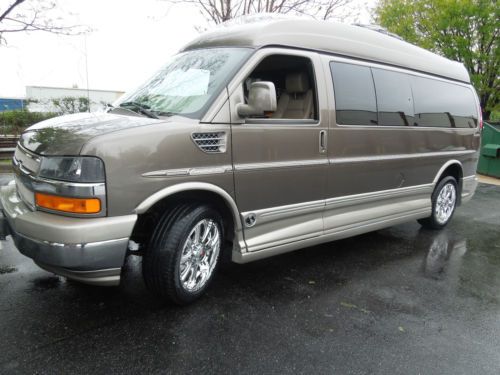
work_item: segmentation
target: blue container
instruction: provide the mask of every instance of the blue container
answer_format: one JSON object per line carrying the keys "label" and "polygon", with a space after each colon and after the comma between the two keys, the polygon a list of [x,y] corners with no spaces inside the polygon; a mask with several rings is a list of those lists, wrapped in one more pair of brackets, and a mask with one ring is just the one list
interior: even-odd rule
{"label": "blue container", "polygon": [[24,107],[24,100],[22,99],[4,98],[0,98],[0,112],[15,110],[22,110]]}

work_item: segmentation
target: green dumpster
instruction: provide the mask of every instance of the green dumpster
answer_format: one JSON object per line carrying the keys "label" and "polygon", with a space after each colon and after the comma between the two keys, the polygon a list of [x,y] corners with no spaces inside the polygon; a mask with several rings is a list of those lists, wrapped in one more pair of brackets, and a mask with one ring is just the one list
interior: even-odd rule
{"label": "green dumpster", "polygon": [[500,125],[495,125],[484,123],[484,126],[482,134],[481,151],[478,166],[478,173],[495,177],[500,178]]}

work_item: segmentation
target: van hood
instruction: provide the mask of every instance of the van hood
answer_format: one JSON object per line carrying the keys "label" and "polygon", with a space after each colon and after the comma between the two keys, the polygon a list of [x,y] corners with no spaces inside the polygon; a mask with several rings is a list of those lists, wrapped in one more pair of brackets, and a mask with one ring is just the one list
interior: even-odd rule
{"label": "van hood", "polygon": [[155,119],[130,115],[120,115],[108,113],[78,113],[80,114],[67,115],[58,117],[43,121],[28,128],[21,136],[19,142],[23,147],[37,154],[46,155],[78,155],[86,142],[93,138],[101,135],[134,127],[143,126],[165,122],[170,122],[170,119]]}

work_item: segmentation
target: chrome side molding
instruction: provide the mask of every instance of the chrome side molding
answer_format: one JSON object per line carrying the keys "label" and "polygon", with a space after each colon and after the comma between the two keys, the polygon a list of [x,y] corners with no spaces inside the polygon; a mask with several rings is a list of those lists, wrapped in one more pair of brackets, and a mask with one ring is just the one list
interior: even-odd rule
{"label": "chrome side molding", "polygon": [[260,170],[261,169],[275,168],[298,167],[305,166],[328,165],[328,161],[325,157],[324,159],[302,160],[296,160],[281,162],[275,162],[255,163],[239,164],[235,164],[234,169],[237,171]]}
{"label": "chrome side molding", "polygon": [[330,161],[332,164],[343,163],[374,162],[379,161],[397,160],[406,159],[424,158],[431,157],[440,157],[461,156],[476,153],[476,150],[459,150],[455,151],[449,151],[429,152],[417,153],[403,154],[381,155],[365,156],[345,157],[331,158]]}
{"label": "chrome side molding", "polygon": [[190,176],[197,176],[206,175],[221,174],[232,171],[233,169],[231,165],[222,165],[224,166],[206,167],[200,167],[190,168],[176,169],[158,170],[144,173],[140,176],[148,178],[163,178],[167,177]]}

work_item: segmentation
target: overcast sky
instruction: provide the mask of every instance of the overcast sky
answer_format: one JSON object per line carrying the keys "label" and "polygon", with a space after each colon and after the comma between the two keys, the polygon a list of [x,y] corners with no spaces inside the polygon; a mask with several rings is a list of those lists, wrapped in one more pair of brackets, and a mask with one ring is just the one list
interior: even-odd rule
{"label": "overcast sky", "polygon": [[[86,36],[58,36],[41,32],[8,34],[8,47],[0,46],[0,97],[24,97],[26,85],[37,86],[68,87],[75,85],[81,88],[86,88],[85,43],[87,52],[89,85],[90,89],[102,89],[126,91],[134,88],[160,68],[167,59],[186,43],[198,35],[195,26],[206,25],[206,20],[195,7],[178,4],[174,5],[162,0],[67,0],[59,2],[64,6],[63,12],[73,13],[77,21],[92,28],[93,32]],[[369,23],[370,18],[368,8],[375,4],[375,0],[356,0],[360,13],[358,22]]]}

